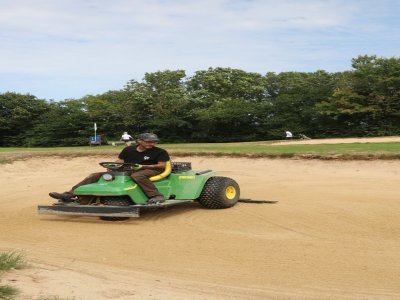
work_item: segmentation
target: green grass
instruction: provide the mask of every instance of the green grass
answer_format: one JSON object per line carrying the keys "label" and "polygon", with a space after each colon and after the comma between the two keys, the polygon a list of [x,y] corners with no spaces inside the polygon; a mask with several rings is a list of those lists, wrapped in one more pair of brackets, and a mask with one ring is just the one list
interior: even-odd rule
{"label": "green grass", "polygon": [[18,290],[16,288],[6,285],[4,286],[0,286],[0,299],[11,300],[11,299],[15,299],[16,295],[18,294]]}
{"label": "green grass", "polygon": [[374,143],[355,143],[300,145],[273,145],[270,143],[261,142],[257,143],[253,142],[251,143],[238,143],[216,144],[192,144],[170,145],[165,145],[165,147],[171,154],[180,155],[199,155],[204,156],[208,155],[217,156],[250,157],[281,158],[325,159],[341,159],[345,160],[350,159],[358,160],[375,159],[400,159],[400,143],[396,142]]}
{"label": "green grass", "polygon": [[303,153],[307,152],[320,153],[326,153],[337,152],[342,153],[350,151],[353,152],[374,152],[379,151],[396,152],[400,152],[400,143],[394,142],[389,142],[385,143],[359,143],[337,144],[327,144],[305,145],[277,145],[275,146],[262,144],[258,145],[257,144],[249,145],[247,143],[239,144],[190,144],[164,145],[165,149],[183,151],[199,151],[210,152],[208,151],[217,152],[221,151],[238,152],[253,152],[257,153],[261,152],[270,153]]}
{"label": "green grass", "polygon": [[[26,263],[22,254],[14,251],[12,251],[5,253],[0,253],[0,275],[9,270],[14,269],[20,269],[26,266]],[[7,285],[0,285],[0,299],[11,300],[15,299],[19,292],[17,288]],[[45,296],[37,299],[40,300],[72,300],[75,298],[62,298],[58,296]]]}
{"label": "green grass", "polygon": [[[2,253],[0,255],[0,274],[6,271],[13,269],[18,269],[22,268],[26,265],[23,258],[23,255],[19,253],[11,251],[12,252]],[[18,293],[18,289],[15,288],[8,285],[3,285],[1,286],[0,287],[0,299],[4,299],[8,300],[10,299],[14,299]]]}
{"label": "green grass", "polygon": [[12,152],[19,153],[23,153],[34,152],[32,153],[48,152],[50,151],[55,153],[58,152],[72,152],[70,153],[79,152],[102,152],[112,150],[120,150],[124,147],[118,146],[111,146],[105,145],[107,146],[101,146],[91,147],[87,146],[67,147],[40,147],[36,148],[30,147],[0,147],[0,154],[3,153]]}
{"label": "green grass", "polygon": [[25,265],[24,259],[22,254],[12,251],[11,252],[3,253],[0,254],[0,272],[3,271],[7,271],[11,269],[20,269],[24,267]]}
{"label": "green grass", "polygon": [[[250,142],[246,143],[225,143],[181,144],[160,144],[159,146],[168,150],[171,155],[176,156],[217,156],[250,157],[283,158],[328,159],[400,159],[400,142],[394,142],[340,143],[336,144],[280,145],[273,145],[273,142]],[[0,148],[0,163],[9,163],[15,160],[24,159],[35,156],[52,156],[73,157],[95,155],[109,155],[116,156],[123,148],[123,146],[106,146],[87,147],[79,147],[30,148]]]}

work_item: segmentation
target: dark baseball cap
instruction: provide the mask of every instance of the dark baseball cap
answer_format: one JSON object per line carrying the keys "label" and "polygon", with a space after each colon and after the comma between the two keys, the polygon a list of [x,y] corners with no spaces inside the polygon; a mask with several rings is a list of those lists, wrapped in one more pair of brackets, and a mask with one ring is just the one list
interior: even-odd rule
{"label": "dark baseball cap", "polygon": [[159,140],[158,136],[156,134],[152,133],[142,133],[138,135],[138,139],[146,141],[154,141],[158,142]]}

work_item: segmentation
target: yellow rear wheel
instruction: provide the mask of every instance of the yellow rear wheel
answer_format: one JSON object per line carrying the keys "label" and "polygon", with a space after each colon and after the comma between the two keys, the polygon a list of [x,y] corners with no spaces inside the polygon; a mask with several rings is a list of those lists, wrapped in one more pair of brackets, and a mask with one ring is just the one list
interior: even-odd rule
{"label": "yellow rear wheel", "polygon": [[226,197],[230,200],[234,199],[236,196],[236,191],[235,187],[231,186],[228,186],[225,191],[225,193]]}
{"label": "yellow rear wheel", "polygon": [[240,195],[240,190],[239,186],[236,181],[227,177],[215,176],[209,178],[204,186],[200,196],[198,200],[201,205],[207,208],[219,209],[228,208],[234,206],[238,202]]}

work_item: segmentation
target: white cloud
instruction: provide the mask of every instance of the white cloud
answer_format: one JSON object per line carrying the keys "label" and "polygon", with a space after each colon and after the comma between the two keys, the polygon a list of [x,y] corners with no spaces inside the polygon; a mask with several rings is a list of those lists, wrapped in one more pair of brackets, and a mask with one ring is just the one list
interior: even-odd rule
{"label": "white cloud", "polygon": [[[168,69],[185,69],[188,73],[214,66],[230,67],[263,73],[269,71],[326,69],[332,71],[350,68],[350,60],[356,55],[372,51],[379,55],[396,55],[399,44],[397,13],[400,7],[396,0],[384,0],[377,3],[370,0],[326,0],[283,0],[279,1],[265,0],[114,0],[83,1],[79,0],[0,0],[0,58],[1,92],[11,89],[29,91],[39,97],[56,98],[80,97],[86,94],[121,88],[120,84],[134,78],[140,80],[146,72]],[[46,78],[51,78],[53,87],[49,90]]]}

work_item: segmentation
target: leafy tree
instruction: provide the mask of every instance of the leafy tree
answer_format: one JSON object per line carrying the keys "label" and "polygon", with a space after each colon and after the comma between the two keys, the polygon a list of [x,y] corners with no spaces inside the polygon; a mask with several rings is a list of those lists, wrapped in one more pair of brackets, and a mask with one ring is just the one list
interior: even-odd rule
{"label": "leafy tree", "polygon": [[365,103],[370,109],[366,112],[365,117],[362,121],[367,124],[367,131],[363,134],[383,135],[398,134],[400,125],[400,58],[378,58],[375,56],[360,56],[352,60],[352,67],[355,69],[354,74],[354,92],[365,99]]}
{"label": "leafy tree", "polygon": [[36,119],[48,110],[48,105],[44,100],[38,99],[34,96],[29,94],[24,95],[10,92],[0,94],[0,146],[22,146],[25,135],[26,132],[31,129]]}
{"label": "leafy tree", "polygon": [[24,95],[8,92],[0,95],[0,146],[37,146],[82,145],[88,143],[88,137],[93,134],[93,122],[97,123],[98,132],[104,139],[118,139],[124,130],[133,135],[147,131],[157,132],[164,141],[183,141],[200,142],[261,140],[282,138],[285,130],[293,131],[295,135],[301,133],[314,137],[386,135],[400,135],[400,58],[379,58],[375,56],[360,56],[352,60],[352,71],[329,73],[324,71],[308,72],[292,72],[257,74],[229,68],[212,68],[195,72],[191,78],[186,78],[184,70],[168,70],[145,74],[141,82],[130,80],[123,89],[59,102],[45,101],[28,94]]}
{"label": "leafy tree", "polygon": [[227,68],[209,68],[208,70],[196,72],[194,76],[187,83],[191,106],[191,112],[195,127],[192,137],[193,140],[208,141],[249,140],[254,139],[257,135],[259,105],[260,107],[264,98],[264,79],[261,74],[253,73],[248,73],[242,70]]}
{"label": "leafy tree", "polygon": [[337,88],[329,99],[320,103],[317,107],[318,112],[329,124],[331,129],[327,131],[327,135],[348,136],[387,135],[398,134],[400,129],[400,60],[395,58],[386,59],[373,56],[360,56],[352,60],[353,71],[340,74]]}
{"label": "leafy tree", "polygon": [[319,136],[323,130],[319,121],[315,106],[320,102],[330,98],[335,86],[334,76],[324,71],[317,71],[312,73],[294,72],[284,72],[279,74],[271,73],[266,73],[266,90],[267,96],[266,101],[270,104],[261,124],[266,135],[270,138],[283,138],[285,129],[291,131],[297,134],[301,133],[313,136]]}
{"label": "leafy tree", "polygon": [[132,127],[134,120],[128,113],[129,108],[126,104],[127,100],[127,94],[123,91],[109,91],[100,95],[90,95],[83,98],[82,101],[87,112],[87,117],[90,122],[97,124],[99,132],[103,137],[105,139],[119,139],[123,131],[129,131]]}
{"label": "leafy tree", "polygon": [[65,100],[67,101],[55,102],[50,103],[50,109],[48,110],[37,119],[33,128],[26,133],[25,145],[30,146],[71,146],[88,144],[88,137],[93,134],[93,125],[88,118],[84,103],[80,100]]}
{"label": "leafy tree", "polygon": [[185,140],[191,130],[191,125],[187,116],[189,108],[184,81],[185,73],[182,69],[174,71],[167,70],[153,73],[146,73],[143,82],[130,81],[125,88],[127,99],[126,105],[128,109],[134,117],[135,132],[150,131],[160,134],[164,141],[170,141]]}

